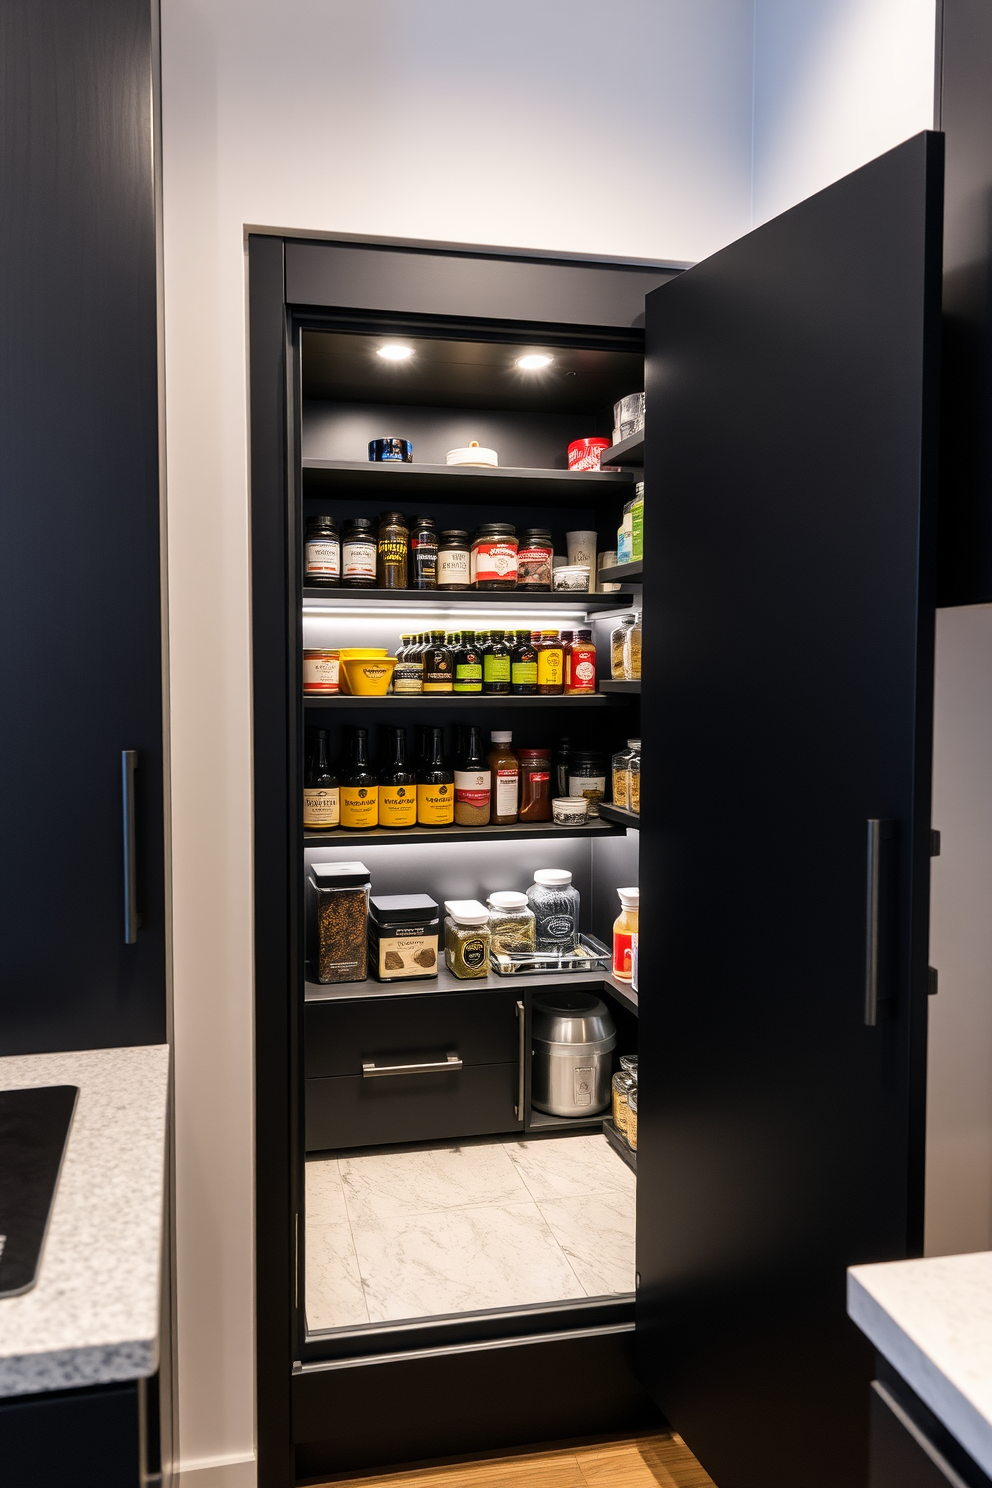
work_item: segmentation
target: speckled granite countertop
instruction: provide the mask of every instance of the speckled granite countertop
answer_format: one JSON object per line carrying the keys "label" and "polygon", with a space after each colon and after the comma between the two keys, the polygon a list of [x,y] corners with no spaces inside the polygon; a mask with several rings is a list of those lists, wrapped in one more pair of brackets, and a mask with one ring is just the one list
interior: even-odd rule
{"label": "speckled granite countertop", "polygon": [[164,1199],[169,1050],[163,1045],[0,1058],[0,1089],[57,1084],[77,1084],[79,1094],[35,1287],[23,1295],[0,1299],[0,1397],[138,1378],[152,1374],[157,1368]]}
{"label": "speckled granite countertop", "polygon": [[992,1251],[971,1254],[852,1267],[848,1273],[848,1312],[868,1338],[985,1472],[992,1477]]}

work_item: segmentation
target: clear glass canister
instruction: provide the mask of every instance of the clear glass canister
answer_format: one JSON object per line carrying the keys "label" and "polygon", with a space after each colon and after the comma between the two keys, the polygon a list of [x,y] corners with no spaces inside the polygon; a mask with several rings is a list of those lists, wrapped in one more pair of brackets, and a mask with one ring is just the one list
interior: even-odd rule
{"label": "clear glass canister", "polygon": [[636,1082],[638,1069],[638,1055],[622,1055],[619,1060],[622,1071],[631,1076]]}
{"label": "clear glass canister", "polygon": [[627,628],[623,642],[623,679],[628,680],[641,680],[641,617],[639,612],[632,625]]}
{"label": "clear glass canister", "polygon": [[612,804],[621,809],[630,810],[629,769],[629,761],[631,752],[630,745],[630,740],[626,747],[614,754],[612,758]]}
{"label": "clear glass canister", "polygon": [[640,783],[641,767],[640,742],[636,741],[636,747],[630,756],[628,764],[628,786],[629,808],[634,814],[639,814],[640,804]]}
{"label": "clear glass canister", "polygon": [[625,679],[624,662],[624,649],[625,639],[628,629],[635,624],[636,617],[633,613],[622,617],[619,623],[611,632],[611,680],[621,680]]}
{"label": "clear glass canister", "polygon": [[525,894],[517,891],[496,891],[488,896],[489,924],[493,952],[507,953],[516,952],[534,952],[536,943],[536,921]]}
{"label": "clear glass canister", "polygon": [[633,1151],[637,1151],[637,1130],[638,1092],[636,1086],[629,1092],[628,1103],[627,1128],[625,1134],[628,1144]]}
{"label": "clear glass canister", "polygon": [[612,1077],[612,1116],[615,1127],[626,1139],[629,1111],[629,1094],[635,1087],[636,1083],[632,1077],[622,1070]]}
{"label": "clear glass canister", "polygon": [[580,895],[573,885],[571,871],[558,869],[540,869],[535,872],[535,881],[527,891],[527,899],[536,919],[536,950],[565,952],[575,949],[579,928]]}
{"label": "clear glass canister", "polygon": [[491,937],[489,927],[489,911],[479,901],[445,901],[446,917],[444,923],[445,963],[448,970],[461,980],[487,977],[490,972]]}

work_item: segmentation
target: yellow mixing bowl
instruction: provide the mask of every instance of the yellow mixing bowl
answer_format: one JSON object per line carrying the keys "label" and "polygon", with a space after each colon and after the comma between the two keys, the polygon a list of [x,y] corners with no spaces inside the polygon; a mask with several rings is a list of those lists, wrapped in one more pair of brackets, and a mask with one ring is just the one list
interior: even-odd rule
{"label": "yellow mixing bowl", "polygon": [[[339,648],[339,662],[347,660],[387,658],[388,654],[387,648]],[[352,690],[343,666],[339,670],[339,689],[341,693],[350,694]]]}
{"label": "yellow mixing bowl", "polygon": [[395,657],[384,656],[375,658],[355,658],[342,655],[340,662],[341,673],[347,684],[340,689],[356,696],[375,697],[386,695],[397,660]]}

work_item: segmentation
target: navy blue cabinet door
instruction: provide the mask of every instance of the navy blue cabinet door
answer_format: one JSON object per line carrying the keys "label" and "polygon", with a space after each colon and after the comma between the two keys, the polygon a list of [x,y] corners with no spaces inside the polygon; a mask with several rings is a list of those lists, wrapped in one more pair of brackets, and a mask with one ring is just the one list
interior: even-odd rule
{"label": "navy blue cabinet door", "polygon": [[[0,141],[4,202],[0,226],[0,684],[4,714],[0,737],[0,1054],[158,1042],[165,1038],[160,585],[152,7],[144,0],[6,0],[0,11]],[[122,751],[134,752],[136,937],[126,945]]]}
{"label": "navy blue cabinet door", "polygon": [[[652,1394],[721,1488],[856,1488],[866,1482],[871,1351],[845,1317],[845,1266],[917,1252],[922,1228],[936,441],[943,138],[925,133],[776,218],[648,296],[646,592],[644,627],[642,898],[650,931],[641,937],[638,1327],[640,1365]],[[868,919],[876,925],[877,1019],[866,1023]],[[868,821],[879,822],[877,891],[869,917]]]}

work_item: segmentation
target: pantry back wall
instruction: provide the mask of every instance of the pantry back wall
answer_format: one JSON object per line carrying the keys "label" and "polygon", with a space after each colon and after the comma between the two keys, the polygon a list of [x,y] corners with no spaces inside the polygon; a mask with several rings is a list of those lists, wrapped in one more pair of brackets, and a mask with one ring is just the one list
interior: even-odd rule
{"label": "pantry back wall", "polygon": [[[507,0],[467,6],[460,0],[281,0],[162,0],[163,134],[176,1078],[179,1415],[182,1479],[187,1488],[244,1488],[253,1483],[252,1048],[251,805],[245,274],[245,229],[410,238],[684,262],[705,256],[751,227],[754,10],[750,0]],[[881,79],[881,109],[890,108],[889,132],[875,127],[864,157],[905,137],[907,79],[889,69]],[[817,61],[793,41],[784,87]],[[827,136],[837,122],[820,93],[821,116],[807,123]],[[791,173],[789,190],[815,191],[829,176],[798,183]],[[852,6],[835,0],[840,20]]]}

